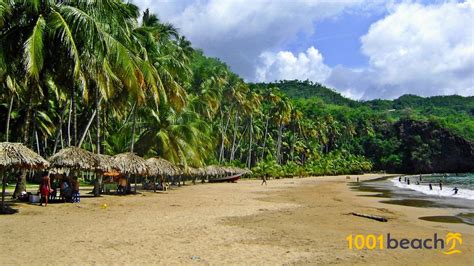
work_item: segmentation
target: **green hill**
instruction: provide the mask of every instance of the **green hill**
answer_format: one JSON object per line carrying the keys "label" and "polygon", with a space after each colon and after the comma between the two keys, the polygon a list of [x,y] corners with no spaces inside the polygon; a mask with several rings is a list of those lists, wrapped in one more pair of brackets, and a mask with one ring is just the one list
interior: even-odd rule
{"label": "green hill", "polygon": [[445,96],[422,97],[408,94],[393,100],[384,100],[380,99],[365,101],[357,101],[344,97],[339,93],[318,83],[314,83],[310,81],[304,81],[293,80],[289,81],[282,81],[271,83],[258,83],[253,85],[262,88],[278,88],[289,97],[300,102],[304,102],[307,100],[318,100],[323,102],[327,105],[343,106],[353,108],[368,108],[373,113],[385,116],[392,121],[397,121],[401,118],[410,118],[415,120],[435,122],[442,126],[447,128],[469,140],[474,141],[474,97],[465,97],[457,95]]}
{"label": "green hill", "polygon": [[359,102],[350,99],[343,96],[339,93],[332,89],[326,87],[318,83],[314,83],[311,81],[305,80],[307,81],[291,80],[289,81],[286,80],[272,83],[261,83],[253,84],[261,88],[270,88],[277,87],[284,93],[291,98],[295,99],[304,98],[308,99],[311,98],[317,98],[321,99],[326,103],[349,106],[358,106],[361,104]]}

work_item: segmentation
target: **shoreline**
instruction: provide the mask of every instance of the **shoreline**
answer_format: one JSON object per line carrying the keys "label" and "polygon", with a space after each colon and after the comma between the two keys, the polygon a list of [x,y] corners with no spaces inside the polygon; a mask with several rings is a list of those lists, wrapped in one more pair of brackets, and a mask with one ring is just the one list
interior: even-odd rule
{"label": "shoreline", "polygon": [[[354,175],[348,181],[345,176],[339,176],[268,180],[268,186],[260,186],[260,180],[244,180],[234,184],[208,184],[190,185],[163,193],[144,192],[140,195],[120,196],[107,196],[85,199],[79,204],[51,204],[47,208],[19,203],[20,213],[0,217],[1,236],[2,263],[37,263],[41,264],[80,263],[150,263],[261,264],[318,263],[357,264],[366,263],[387,264],[391,263],[414,264],[450,263],[467,264],[474,249],[472,227],[462,224],[448,224],[418,220],[418,216],[445,215],[449,210],[437,208],[420,208],[382,204],[379,198],[357,196],[365,193],[350,190],[348,183],[356,180]],[[444,235],[449,230],[463,233],[462,254],[447,256],[438,251],[392,250],[348,250],[346,238],[348,234],[387,234],[410,238],[431,236],[435,233]],[[389,221],[384,223],[349,215],[348,212],[360,212],[387,217]],[[377,178],[382,175],[359,175],[361,181]],[[43,256],[54,252],[54,259]],[[64,246],[72,247],[64,250]]]}

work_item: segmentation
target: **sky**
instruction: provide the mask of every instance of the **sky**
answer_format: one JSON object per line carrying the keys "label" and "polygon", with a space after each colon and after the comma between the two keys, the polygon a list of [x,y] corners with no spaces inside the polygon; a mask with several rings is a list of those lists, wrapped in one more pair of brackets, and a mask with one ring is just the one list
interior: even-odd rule
{"label": "sky", "polygon": [[131,0],[143,10],[148,8],[164,22],[170,22],[198,48],[203,50],[206,55],[219,58],[228,64],[232,70],[249,82],[267,82],[292,79],[309,80],[323,84],[353,99],[392,99],[408,93],[424,96],[456,94],[466,96],[474,96],[474,0],[459,1],[415,0],[236,0]]}

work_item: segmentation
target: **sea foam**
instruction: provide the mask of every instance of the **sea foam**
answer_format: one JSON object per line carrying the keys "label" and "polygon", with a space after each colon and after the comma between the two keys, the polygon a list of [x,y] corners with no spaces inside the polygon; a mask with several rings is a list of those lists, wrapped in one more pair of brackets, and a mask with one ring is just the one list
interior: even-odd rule
{"label": "sea foam", "polygon": [[405,189],[409,189],[420,192],[427,195],[446,197],[461,198],[463,199],[474,200],[474,190],[463,188],[459,188],[458,193],[454,194],[453,188],[455,188],[451,186],[447,186],[443,185],[443,189],[441,191],[438,183],[431,183],[433,188],[431,191],[428,183],[423,183],[419,185],[412,183],[409,185],[402,180],[402,182],[399,181],[397,176],[397,178],[391,179],[392,183],[397,187]]}

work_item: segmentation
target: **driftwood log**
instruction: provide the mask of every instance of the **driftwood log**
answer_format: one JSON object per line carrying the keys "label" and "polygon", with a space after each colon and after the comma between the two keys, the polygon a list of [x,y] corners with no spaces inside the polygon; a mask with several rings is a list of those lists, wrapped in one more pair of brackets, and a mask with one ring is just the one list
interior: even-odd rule
{"label": "driftwood log", "polygon": [[350,214],[354,215],[355,216],[371,219],[381,222],[386,222],[388,221],[385,217],[372,215],[360,213],[352,212]]}

